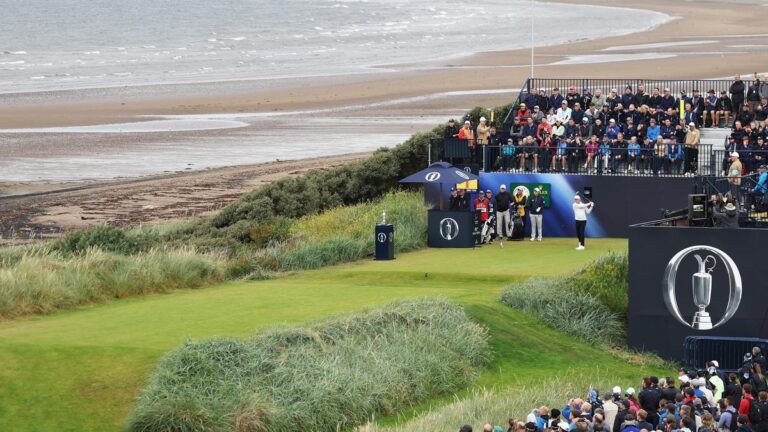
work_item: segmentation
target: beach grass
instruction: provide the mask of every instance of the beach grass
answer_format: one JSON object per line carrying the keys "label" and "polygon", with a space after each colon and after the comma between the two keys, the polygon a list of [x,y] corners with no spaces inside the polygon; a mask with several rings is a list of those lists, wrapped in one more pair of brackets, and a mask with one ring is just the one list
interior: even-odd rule
{"label": "beach grass", "polygon": [[[594,347],[542,325],[536,318],[499,303],[501,287],[531,276],[574,271],[605,252],[626,250],[626,239],[594,239],[586,252],[573,251],[573,239],[547,239],[543,242],[508,243],[504,250],[494,246],[477,249],[429,249],[398,255],[394,261],[361,261],[259,282],[230,282],[199,290],[187,290],[80,307],[67,311],[0,322],[0,423],[15,431],[59,430],[98,431],[122,429],[159,358],[187,341],[219,337],[248,337],[258,330],[277,324],[299,323],[384,304],[396,299],[442,296],[462,304],[471,318],[489,329],[490,363],[475,382],[477,386],[496,390],[519,389],[546,381],[553,376],[575,370],[590,376],[597,375],[621,385],[631,384],[651,367],[633,364],[601,347]],[[453,401],[453,397],[442,397],[380,420],[384,424],[393,424]],[[471,390],[459,393],[460,397],[471,395]]]}

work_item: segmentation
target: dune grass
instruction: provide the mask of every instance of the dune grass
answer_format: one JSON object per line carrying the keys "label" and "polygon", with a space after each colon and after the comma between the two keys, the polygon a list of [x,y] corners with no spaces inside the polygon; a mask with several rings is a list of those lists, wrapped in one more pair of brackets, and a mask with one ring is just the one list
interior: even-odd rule
{"label": "dune grass", "polygon": [[418,401],[461,389],[476,377],[479,367],[487,361],[487,335],[485,329],[471,321],[460,306],[446,300],[422,299],[391,303],[383,307],[323,321],[304,327],[268,330],[250,339],[218,339],[186,344],[162,358],[130,419],[130,431],[276,431],[293,430],[332,431],[365,423],[371,415],[396,412]]}
{"label": "dune grass", "polygon": [[382,209],[387,209],[390,221],[397,224],[397,252],[415,250],[426,245],[426,217],[422,194],[399,192],[388,194],[374,203],[342,207],[294,221],[287,220],[273,221],[251,226],[245,234],[260,240],[237,251],[202,252],[194,247],[171,248],[151,240],[179,228],[177,222],[170,224],[171,228],[160,226],[139,227],[126,230],[104,227],[74,232],[50,244],[28,247],[0,248],[0,319],[11,319],[21,316],[69,309],[79,305],[103,302],[113,299],[201,287],[221,281],[247,277],[256,280],[272,278],[276,273],[318,268],[361,259],[373,255],[373,228]]}
{"label": "dune grass", "polygon": [[[663,373],[652,366],[639,366],[542,325],[536,318],[498,303],[501,288],[511,282],[553,271],[572,272],[609,250],[626,250],[626,240],[595,239],[589,249],[578,253],[572,250],[572,239],[546,239],[541,243],[513,243],[502,249],[490,247],[473,250],[430,249],[398,255],[393,262],[362,261],[261,282],[232,282],[201,290],[185,290],[82,307],[45,316],[32,316],[0,324],[0,424],[13,431],[96,431],[121,430],[159,358],[189,340],[251,336],[253,332],[277,324],[298,323],[384,304],[396,299],[443,296],[462,304],[471,318],[489,329],[491,361],[475,382],[480,387],[499,390],[529,388],[557,375],[577,371],[589,376],[602,376],[620,385],[637,385],[636,378],[647,372]],[[383,425],[397,423],[453,401],[453,397],[444,397],[419,405],[398,415],[380,419]],[[470,391],[458,393],[460,397],[472,395]]]}

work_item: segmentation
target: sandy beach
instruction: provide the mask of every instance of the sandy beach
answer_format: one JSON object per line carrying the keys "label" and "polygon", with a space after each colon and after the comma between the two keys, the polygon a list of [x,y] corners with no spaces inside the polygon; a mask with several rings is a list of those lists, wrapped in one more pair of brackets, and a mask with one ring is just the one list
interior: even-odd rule
{"label": "sandy beach", "polygon": [[[87,131],[0,133],[4,157],[0,169],[6,175],[0,184],[0,195],[25,194],[89,184],[89,193],[65,192],[55,200],[0,200],[2,232],[30,228],[52,232],[92,223],[126,224],[150,222],[203,212],[195,201],[227,202],[275,173],[264,176],[264,164],[243,180],[220,167],[255,163],[248,157],[258,145],[268,149],[260,163],[296,158],[281,173],[342,163],[360,156],[338,157],[350,153],[368,152],[380,146],[389,146],[475,106],[491,107],[510,102],[530,73],[530,50],[487,52],[480,47],[461,47],[463,51],[481,51],[466,57],[420,63],[388,65],[378,73],[295,79],[247,80],[206,83],[4,94],[0,108],[0,129],[52,128],[130,123],[161,119],[179,121],[189,130],[149,130],[138,133],[115,133],[114,126]],[[537,48],[535,74],[539,77],[674,79],[731,77],[735,73],[765,72],[768,67],[768,47],[763,18],[768,11],[765,1],[691,2],[672,3],[656,0],[643,2],[591,0],[589,4],[654,10],[676,18],[647,32]],[[171,196],[185,182],[215,185],[195,187],[189,195],[203,197],[200,201],[184,196],[175,200],[174,211],[148,216],[157,206],[141,197],[119,192],[134,185],[146,193]],[[317,154],[292,149],[285,138],[315,139],[324,152],[337,156],[316,160]],[[93,194],[122,197],[112,201],[105,216],[91,219],[89,209],[105,205],[109,198],[94,207]],[[63,174],[59,177],[21,178],[36,166]],[[540,3],[540,28],[545,31],[548,3]],[[511,37],[530,38],[529,28],[511,29]],[[199,129],[204,124],[229,124],[232,128]],[[74,181],[83,170],[92,170],[96,174]],[[145,216],[124,217],[146,206]],[[60,214],[51,207],[68,208]],[[104,172],[93,169],[103,163]],[[148,176],[134,181],[127,177]],[[18,218],[26,212],[35,216]]]}

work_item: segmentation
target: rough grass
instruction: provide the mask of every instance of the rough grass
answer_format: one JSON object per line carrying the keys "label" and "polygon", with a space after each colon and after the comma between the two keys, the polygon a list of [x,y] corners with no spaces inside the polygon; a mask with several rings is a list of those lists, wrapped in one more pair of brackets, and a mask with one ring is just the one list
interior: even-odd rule
{"label": "rough grass", "polygon": [[216,256],[198,254],[192,249],[165,251],[156,249],[133,256],[125,256],[91,248],[76,256],[66,256],[58,252],[47,251],[42,253],[29,252],[11,257],[0,265],[0,318],[12,318],[27,314],[44,313],[65,309],[88,303],[184,288],[197,288],[221,280],[223,264]]}
{"label": "rough grass", "polygon": [[611,345],[623,342],[625,338],[625,319],[627,297],[627,254],[609,253],[586,265],[580,271],[568,276],[531,278],[523,282],[512,284],[502,291],[500,301],[509,306],[534,314],[545,323],[558,330],[578,337],[586,342]]}
{"label": "rough grass", "polygon": [[270,330],[248,341],[223,339],[197,343],[189,342],[163,359],[157,367],[130,420],[129,431],[272,431],[295,430],[332,431],[363,423],[373,414],[389,414],[429,397],[457,390],[471,382],[487,358],[487,330],[469,320],[462,308],[445,300],[418,300],[394,303],[381,308],[323,322],[304,328]]}
{"label": "rough grass", "polygon": [[169,231],[162,227],[139,227],[125,232],[112,228],[97,229],[90,232],[76,232],[48,246],[0,248],[0,319],[9,319],[25,315],[63,310],[85,304],[179,289],[197,288],[220,281],[244,278],[255,280],[269,279],[282,272],[320,268],[372,256],[374,247],[374,226],[382,208],[387,208],[389,221],[396,225],[396,251],[403,252],[426,246],[426,214],[421,194],[400,192],[389,194],[374,203],[338,208],[319,215],[309,216],[294,222],[272,221],[269,229],[257,230],[253,235],[272,237],[279,236],[280,241],[264,241],[262,248],[245,250],[236,255],[205,253],[193,248],[171,249],[155,247],[142,252],[133,253],[144,248],[146,243],[137,239],[151,238],[155,234]]}

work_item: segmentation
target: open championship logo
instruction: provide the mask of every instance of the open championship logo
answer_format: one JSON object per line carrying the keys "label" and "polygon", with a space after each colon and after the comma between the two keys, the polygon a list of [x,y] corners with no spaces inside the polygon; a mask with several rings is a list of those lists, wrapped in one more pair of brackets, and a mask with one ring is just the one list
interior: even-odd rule
{"label": "open championship logo", "polygon": [[382,243],[386,242],[387,240],[387,235],[384,233],[379,233],[377,236],[378,241]]}
{"label": "open championship logo", "polygon": [[[455,170],[455,173],[457,176],[466,180],[468,180],[471,178],[463,171],[459,170]],[[471,173],[471,168],[467,167],[469,168],[469,171],[467,172]]]}
{"label": "open championship logo", "polygon": [[[669,262],[665,270],[663,280],[663,293],[665,303],[670,313],[682,324],[695,330],[711,330],[724,324],[734,316],[740,305],[742,294],[742,282],[739,270],[732,258],[721,250],[710,246],[699,245],[686,248],[677,253]],[[690,323],[682,315],[678,307],[676,296],[676,279],[678,268],[684,258],[696,251],[700,251],[704,253],[694,255],[700,270],[692,275],[693,293],[693,302],[697,309]],[[718,257],[722,263],[727,273],[729,284],[729,295],[725,313],[719,321],[713,325],[709,314],[705,309],[710,305],[712,289],[712,273],[718,263]]]}
{"label": "open championship logo", "polygon": [[454,219],[450,218],[445,218],[440,221],[440,234],[442,238],[448,241],[452,240],[457,237],[459,232],[459,228],[458,224]]}
{"label": "open championship logo", "polygon": [[441,176],[442,175],[438,172],[432,171],[434,172],[430,172],[425,175],[425,180],[429,182],[433,182],[438,180]]}

